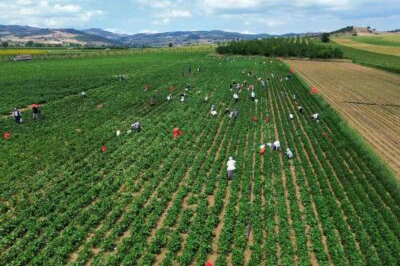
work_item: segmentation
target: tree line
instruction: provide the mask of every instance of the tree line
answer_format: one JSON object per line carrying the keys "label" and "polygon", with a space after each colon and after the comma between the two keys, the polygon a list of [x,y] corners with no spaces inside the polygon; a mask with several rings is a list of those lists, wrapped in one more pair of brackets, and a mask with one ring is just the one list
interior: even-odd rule
{"label": "tree line", "polygon": [[263,55],[269,57],[273,56],[286,57],[296,57],[319,58],[323,59],[336,58],[343,58],[343,54],[342,50],[331,45],[315,42],[309,39],[299,38],[272,38],[274,39],[251,40],[245,41],[231,42],[226,45],[220,46],[217,48],[217,52],[221,54],[259,55]]}

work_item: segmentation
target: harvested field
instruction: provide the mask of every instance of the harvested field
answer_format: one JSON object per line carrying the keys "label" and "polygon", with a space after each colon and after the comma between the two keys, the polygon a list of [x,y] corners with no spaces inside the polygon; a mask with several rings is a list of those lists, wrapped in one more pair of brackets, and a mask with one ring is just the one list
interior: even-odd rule
{"label": "harvested field", "polygon": [[400,159],[399,155],[400,151],[400,76],[350,63],[328,62],[318,62],[290,61],[289,64],[294,67],[312,84],[316,85],[324,98],[331,104],[347,119],[351,126],[357,129],[365,139],[376,151],[391,167],[400,178]]}

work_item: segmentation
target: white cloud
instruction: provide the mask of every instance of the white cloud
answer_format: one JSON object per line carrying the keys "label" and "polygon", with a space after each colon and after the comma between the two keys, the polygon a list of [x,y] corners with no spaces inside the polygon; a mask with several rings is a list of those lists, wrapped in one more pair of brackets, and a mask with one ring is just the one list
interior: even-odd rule
{"label": "white cloud", "polygon": [[3,0],[0,3],[0,21],[5,22],[8,24],[19,24],[43,27],[66,27],[79,26],[83,23],[89,22],[95,18],[103,15],[103,10],[86,10],[77,4],[64,3],[67,1],[55,0],[42,0],[38,1],[26,0],[19,0],[15,1],[9,0]]}

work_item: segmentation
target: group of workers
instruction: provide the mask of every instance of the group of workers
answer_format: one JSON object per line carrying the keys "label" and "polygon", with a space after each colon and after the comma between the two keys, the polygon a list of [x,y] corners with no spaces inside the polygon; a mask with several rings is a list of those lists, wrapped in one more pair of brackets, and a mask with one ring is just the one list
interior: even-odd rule
{"label": "group of workers", "polygon": [[[239,100],[239,93],[247,84],[246,80],[242,84],[234,82],[228,86],[230,90],[236,89],[233,95],[233,98],[235,106],[233,110],[226,108],[225,114],[232,118],[236,121],[239,115],[239,112],[236,106]],[[265,155],[267,145],[272,151],[281,151],[281,146],[279,140],[274,141],[260,146],[260,155]],[[227,176],[228,180],[232,180],[236,167],[236,161],[230,156],[227,163]],[[15,108],[12,114],[15,120],[19,124],[23,122],[21,111],[17,108]],[[142,128],[139,121],[136,121],[131,124],[131,129],[126,132],[129,134],[133,131],[140,132]],[[250,100],[256,104],[258,103],[254,89],[254,85],[251,85],[246,88],[250,91]],[[35,104],[32,107],[33,119],[39,119],[40,113],[39,105]],[[176,126],[173,130],[173,136],[175,140],[184,133]],[[269,77],[266,81],[260,78],[258,80],[264,90],[267,86],[269,81]],[[218,115],[216,106],[213,104],[210,111],[211,116],[214,117]],[[288,147],[285,154],[288,159],[293,159],[293,153]],[[319,123],[319,113],[311,114],[311,118]],[[152,96],[149,101],[149,106],[156,106],[156,101]],[[252,71],[244,72],[243,70],[243,74],[247,74],[248,78],[256,75]],[[186,95],[185,93],[180,93],[180,102],[184,102]],[[299,113],[304,113],[304,108],[298,104],[297,109]],[[191,91],[191,86],[186,84],[185,91]],[[125,82],[125,77],[121,75],[119,78],[120,82]],[[173,97],[171,93],[167,97],[167,101],[171,101]],[[289,119],[293,121],[294,115],[289,113]],[[267,124],[271,121],[268,115],[265,120]],[[280,95],[282,99],[285,97],[285,93],[281,91]],[[116,135],[118,138],[121,134],[121,131],[117,130]],[[149,90],[149,85],[145,84],[145,92]],[[82,92],[80,97],[85,98],[86,97],[86,93]],[[207,93],[204,100],[208,102],[209,97]],[[291,79],[291,75],[285,78],[286,82]],[[296,96],[294,93],[291,98],[296,101]],[[257,117],[253,117],[253,122],[257,123]],[[190,66],[187,73],[191,74],[191,68]],[[197,71],[200,72],[202,68],[198,67]],[[271,74],[271,78],[274,78],[274,74]]]}

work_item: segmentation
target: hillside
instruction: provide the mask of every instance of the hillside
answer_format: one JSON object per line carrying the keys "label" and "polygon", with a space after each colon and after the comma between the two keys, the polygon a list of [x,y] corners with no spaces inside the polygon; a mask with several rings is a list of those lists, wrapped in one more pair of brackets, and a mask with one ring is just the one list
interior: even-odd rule
{"label": "hillside", "polygon": [[347,35],[352,36],[350,35],[365,36],[378,34],[382,33],[368,27],[361,27],[349,26],[344,28],[331,32],[332,35],[340,36]]}
{"label": "hillside", "polygon": [[68,45],[75,44],[97,46],[106,46],[121,45],[120,43],[114,40],[102,37],[102,36],[90,34],[80,31],[72,29],[59,29],[39,28],[27,26],[9,25],[0,25],[0,40],[7,41],[13,44],[21,44],[23,45],[28,42],[31,41],[35,43],[53,45]]}
{"label": "hillside", "polygon": [[[261,38],[267,38],[277,36],[266,34],[244,34],[235,32],[217,31],[184,31],[157,33],[144,33],[128,35],[115,33],[96,28],[82,30],[66,29],[55,29],[13,25],[0,25],[0,39],[15,44],[24,45],[27,41],[32,41],[36,43],[58,45],[64,45],[75,44],[95,46],[118,46],[141,47],[152,47],[167,46],[171,43],[175,46],[180,46],[194,44],[210,44],[219,42],[223,42],[241,39],[242,40],[247,40]],[[290,33],[281,36],[293,36],[298,35]]]}

